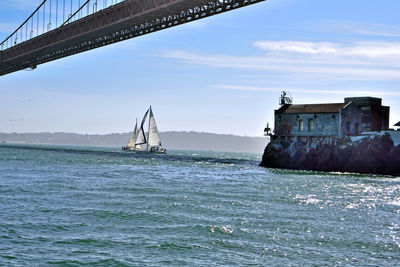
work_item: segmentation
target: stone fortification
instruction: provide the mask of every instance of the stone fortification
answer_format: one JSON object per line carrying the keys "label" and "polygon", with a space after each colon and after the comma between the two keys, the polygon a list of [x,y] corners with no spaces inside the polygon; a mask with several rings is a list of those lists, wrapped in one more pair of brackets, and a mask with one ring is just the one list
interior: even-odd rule
{"label": "stone fortification", "polygon": [[353,137],[326,136],[324,137],[274,137],[265,149],[263,157],[260,166],[276,168],[337,172],[349,172],[379,174],[400,175],[400,131],[388,131]]}

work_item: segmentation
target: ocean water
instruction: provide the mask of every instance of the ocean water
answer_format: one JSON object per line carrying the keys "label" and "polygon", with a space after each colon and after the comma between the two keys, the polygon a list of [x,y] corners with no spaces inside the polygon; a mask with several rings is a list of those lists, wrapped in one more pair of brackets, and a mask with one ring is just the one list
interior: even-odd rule
{"label": "ocean water", "polygon": [[121,152],[116,148],[97,148],[31,145],[1,145],[0,153],[0,266],[325,266],[400,266],[400,178],[368,175],[321,173],[266,169],[258,167],[261,155],[253,154],[186,151],[171,151],[166,155],[137,155]]}

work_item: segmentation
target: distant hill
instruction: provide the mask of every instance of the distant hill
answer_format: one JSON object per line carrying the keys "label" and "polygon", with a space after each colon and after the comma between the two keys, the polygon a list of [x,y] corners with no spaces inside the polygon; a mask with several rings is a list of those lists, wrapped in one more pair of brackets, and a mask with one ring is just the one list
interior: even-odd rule
{"label": "distant hill", "polygon": [[[268,141],[268,138],[258,137],[253,137],[219,134],[196,132],[181,132],[170,131],[166,132],[160,132],[163,144],[167,149],[190,150],[222,151],[233,152],[252,152],[261,153],[264,149]],[[115,133],[100,135],[81,134],[57,132],[58,133],[0,133],[0,142],[19,143],[48,144],[80,145],[85,146],[104,146],[119,147],[127,144],[131,133]]]}

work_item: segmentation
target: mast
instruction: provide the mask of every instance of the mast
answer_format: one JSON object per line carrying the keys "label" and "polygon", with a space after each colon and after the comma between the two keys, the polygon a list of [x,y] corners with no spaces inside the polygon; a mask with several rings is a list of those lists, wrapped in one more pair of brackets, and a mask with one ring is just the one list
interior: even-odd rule
{"label": "mast", "polygon": [[148,130],[148,134],[146,146],[146,151],[148,151],[149,145],[150,129],[150,119],[152,115],[152,110],[151,105],[149,109],[150,113],[149,118]]}
{"label": "mast", "polygon": [[135,144],[137,137],[138,133],[137,122],[137,117],[136,120],[134,131],[134,135],[132,137],[133,141],[132,139],[132,145],[134,151],[135,149]]}
{"label": "mast", "polygon": [[141,123],[141,124],[137,137],[135,144],[135,147],[137,147],[137,145],[141,145],[147,143],[146,136],[144,130],[144,124],[149,111],[150,110],[147,110]]}

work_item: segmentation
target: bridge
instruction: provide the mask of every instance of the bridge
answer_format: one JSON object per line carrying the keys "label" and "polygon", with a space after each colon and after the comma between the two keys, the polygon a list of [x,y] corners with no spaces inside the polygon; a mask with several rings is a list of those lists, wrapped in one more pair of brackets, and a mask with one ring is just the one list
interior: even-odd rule
{"label": "bridge", "polygon": [[265,0],[44,0],[36,9],[16,30],[0,43],[0,76],[28,68],[35,69],[37,65],[114,43],[203,18],[260,2]]}

